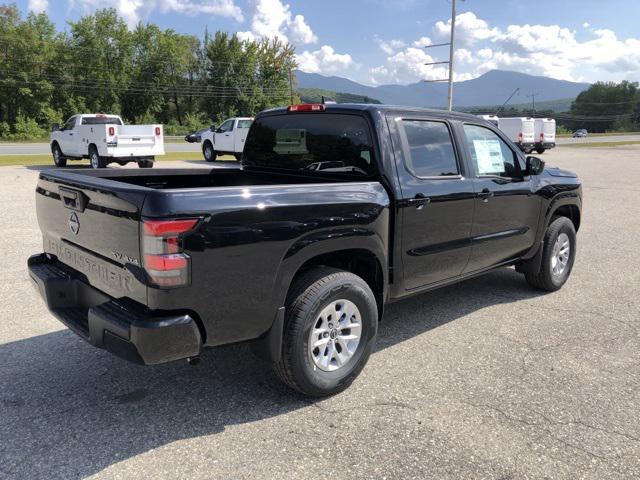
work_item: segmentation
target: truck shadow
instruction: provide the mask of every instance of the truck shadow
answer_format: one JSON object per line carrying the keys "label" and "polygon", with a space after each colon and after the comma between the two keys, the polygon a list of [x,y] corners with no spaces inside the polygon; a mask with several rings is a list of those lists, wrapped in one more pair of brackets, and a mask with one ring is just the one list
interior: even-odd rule
{"label": "truck shadow", "polygon": [[[235,345],[206,351],[198,368],[180,362],[153,367],[141,367],[124,362],[103,351],[94,349],[66,330],[0,345],[0,429],[4,438],[0,473],[12,478],[58,477],[83,478],[101,471],[111,465],[181,439],[215,435],[230,425],[247,423],[284,414],[310,405],[311,401],[293,393],[278,382],[268,365],[254,358],[246,345]],[[509,269],[502,269],[482,277],[390,305],[380,329],[376,355],[387,348],[488,306],[525,300],[540,294],[528,288],[522,276]]]}

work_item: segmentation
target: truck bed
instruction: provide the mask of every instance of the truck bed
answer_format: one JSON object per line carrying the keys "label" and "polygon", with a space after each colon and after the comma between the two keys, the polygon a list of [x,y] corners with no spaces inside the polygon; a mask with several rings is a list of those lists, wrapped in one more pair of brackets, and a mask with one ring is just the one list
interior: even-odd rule
{"label": "truck bed", "polygon": [[[68,170],[49,170],[41,172],[36,195],[38,222],[43,235],[44,253],[77,273],[84,283],[118,301],[130,301],[152,312],[185,312],[198,321],[206,332],[205,345],[214,345],[255,338],[266,331],[273,321],[273,312],[285,303],[281,282],[287,282],[319,244],[338,249],[358,246],[380,252],[380,257],[387,257],[389,225],[389,196],[379,181],[308,173],[302,175],[243,170],[238,168],[206,169],[160,169],[156,170],[112,169],[72,171]],[[150,283],[145,269],[143,232],[147,221],[182,218],[199,219],[197,226],[184,239],[184,252],[190,259],[189,284],[169,290]]]}

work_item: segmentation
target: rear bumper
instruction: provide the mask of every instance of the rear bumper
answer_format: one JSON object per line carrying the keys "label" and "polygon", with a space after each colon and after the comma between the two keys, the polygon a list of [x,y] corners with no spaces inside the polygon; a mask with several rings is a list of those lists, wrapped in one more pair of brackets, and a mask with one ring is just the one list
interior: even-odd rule
{"label": "rear bumper", "polygon": [[194,319],[186,314],[165,313],[151,312],[143,306],[134,302],[121,301],[113,299],[85,282],[82,274],[69,268],[47,253],[29,257],[28,264],[29,274],[41,296],[54,316],[74,332],[94,346],[108,350],[115,355],[138,364],[152,365],[195,356],[200,353],[202,343],[199,330]]}
{"label": "rear bumper", "polygon": [[536,142],[536,147],[542,147],[546,149],[550,149],[555,147],[557,143],[553,142],[538,142],[537,144]]}

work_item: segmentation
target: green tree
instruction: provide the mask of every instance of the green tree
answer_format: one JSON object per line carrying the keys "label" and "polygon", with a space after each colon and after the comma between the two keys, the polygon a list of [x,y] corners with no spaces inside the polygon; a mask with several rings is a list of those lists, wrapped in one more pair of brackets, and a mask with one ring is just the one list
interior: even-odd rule
{"label": "green tree", "polygon": [[634,105],[638,97],[638,83],[634,82],[623,81],[618,83],[610,82],[597,82],[584,91],[580,93],[571,106],[571,112],[575,128],[585,127],[592,131],[605,131],[616,127],[625,129],[632,128],[638,117],[634,117]]}

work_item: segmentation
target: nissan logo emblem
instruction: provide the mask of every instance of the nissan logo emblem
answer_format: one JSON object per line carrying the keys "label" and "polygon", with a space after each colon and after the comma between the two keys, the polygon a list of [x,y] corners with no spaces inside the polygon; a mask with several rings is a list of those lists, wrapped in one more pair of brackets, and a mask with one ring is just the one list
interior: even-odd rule
{"label": "nissan logo emblem", "polygon": [[76,235],[78,234],[80,227],[79,219],[78,218],[77,214],[74,212],[70,215],[68,224],[71,232]]}

